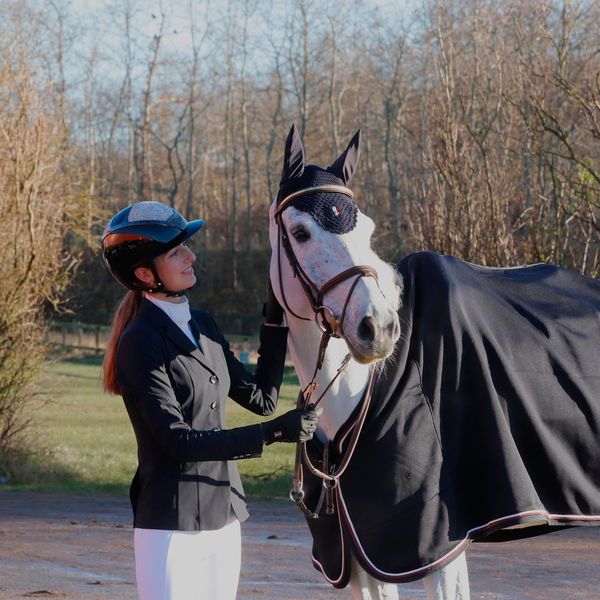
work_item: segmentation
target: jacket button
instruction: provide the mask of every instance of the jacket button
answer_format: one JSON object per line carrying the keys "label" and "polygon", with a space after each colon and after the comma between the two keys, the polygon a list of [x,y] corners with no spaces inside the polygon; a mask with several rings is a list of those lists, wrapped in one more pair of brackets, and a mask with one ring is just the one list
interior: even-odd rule
{"label": "jacket button", "polygon": [[210,383],[213,384],[217,382],[217,378],[216,375],[211,375],[209,379]]}
{"label": "jacket button", "polygon": [[212,410],[213,409],[216,409],[218,406],[218,402],[214,401],[216,402],[212,402],[210,406]]}

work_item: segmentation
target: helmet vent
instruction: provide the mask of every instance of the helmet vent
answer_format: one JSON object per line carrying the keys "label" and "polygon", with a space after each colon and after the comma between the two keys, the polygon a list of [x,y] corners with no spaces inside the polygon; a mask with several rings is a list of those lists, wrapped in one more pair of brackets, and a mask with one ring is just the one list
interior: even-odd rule
{"label": "helmet vent", "polygon": [[128,216],[128,221],[131,223],[142,221],[167,221],[172,216],[174,211],[171,207],[155,202],[140,202],[133,205],[132,206]]}
{"label": "helmet vent", "polygon": [[121,224],[123,221],[126,215],[122,211],[116,215],[109,224],[106,229],[107,230],[111,228]]}

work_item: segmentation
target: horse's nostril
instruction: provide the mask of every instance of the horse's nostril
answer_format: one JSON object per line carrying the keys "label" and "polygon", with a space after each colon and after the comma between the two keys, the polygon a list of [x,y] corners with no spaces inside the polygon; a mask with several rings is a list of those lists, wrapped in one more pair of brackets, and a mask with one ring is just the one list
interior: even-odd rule
{"label": "horse's nostril", "polygon": [[376,334],[376,325],[375,321],[372,317],[368,316],[363,318],[358,328],[358,335],[360,340],[365,343],[371,344],[375,340]]}

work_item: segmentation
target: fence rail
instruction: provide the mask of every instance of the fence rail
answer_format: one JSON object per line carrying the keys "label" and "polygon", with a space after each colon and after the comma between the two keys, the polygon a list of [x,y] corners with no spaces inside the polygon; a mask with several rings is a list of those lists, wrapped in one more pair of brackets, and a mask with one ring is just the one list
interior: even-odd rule
{"label": "fence rail", "polygon": [[[110,337],[111,326],[83,323],[75,320],[70,322],[54,322],[48,326],[45,341],[55,348],[60,349],[64,352],[74,350],[102,353],[106,350],[107,343]],[[258,337],[253,335],[243,335],[235,334],[226,334],[227,339],[231,345],[232,349],[241,361],[247,364],[258,346]]]}
{"label": "fence rail", "polygon": [[54,346],[60,346],[63,350],[72,349],[77,349],[94,350],[98,352],[102,352],[106,349],[106,344],[110,336],[111,327],[104,325],[88,324],[75,321],[70,322],[56,322],[51,324],[48,328],[46,334],[46,342]]}

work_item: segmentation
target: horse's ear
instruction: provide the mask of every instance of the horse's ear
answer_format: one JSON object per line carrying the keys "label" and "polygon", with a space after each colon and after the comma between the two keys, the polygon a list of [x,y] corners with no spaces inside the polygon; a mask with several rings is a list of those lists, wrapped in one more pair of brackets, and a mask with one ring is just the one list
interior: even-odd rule
{"label": "horse's ear", "polygon": [[301,176],[304,170],[305,160],[304,150],[300,136],[295,124],[293,124],[291,128],[286,141],[283,166],[280,184],[282,186],[291,179]]}
{"label": "horse's ear", "polygon": [[343,181],[346,186],[351,179],[357,166],[360,156],[362,137],[361,129],[359,129],[350,142],[347,148],[327,170],[335,175]]}

